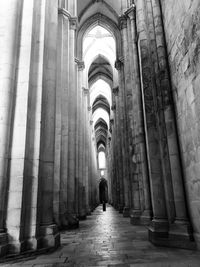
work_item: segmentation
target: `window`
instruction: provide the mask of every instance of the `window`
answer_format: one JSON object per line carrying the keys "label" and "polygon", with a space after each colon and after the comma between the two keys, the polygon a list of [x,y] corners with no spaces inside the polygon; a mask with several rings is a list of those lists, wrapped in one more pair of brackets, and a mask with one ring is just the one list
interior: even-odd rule
{"label": "window", "polygon": [[100,151],[98,155],[99,169],[105,169],[106,167],[106,161],[105,152],[101,151],[101,153]]}

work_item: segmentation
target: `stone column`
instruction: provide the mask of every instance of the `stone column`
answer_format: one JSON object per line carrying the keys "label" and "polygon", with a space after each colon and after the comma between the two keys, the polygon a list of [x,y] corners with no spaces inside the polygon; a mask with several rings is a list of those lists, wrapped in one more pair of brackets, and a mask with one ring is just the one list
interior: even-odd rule
{"label": "stone column", "polygon": [[39,247],[45,247],[58,246],[60,242],[60,236],[57,229],[57,225],[54,223],[53,214],[53,200],[54,178],[54,162],[55,128],[55,120],[56,74],[56,61],[57,27],[57,22],[58,14],[57,3],[53,0],[47,0],[46,5],[45,30],[44,43],[43,81],[42,104],[41,131],[40,152],[39,183],[38,210],[39,226],[38,233],[40,244],[39,242]]}
{"label": "stone column", "polygon": [[86,219],[87,211],[88,206],[87,208],[88,203],[87,198],[88,176],[88,155],[89,157],[88,150],[88,128],[89,124],[88,115],[88,105],[89,89],[84,88],[83,93],[84,93],[83,98],[83,106],[84,122],[83,131],[84,129],[83,138],[83,160],[83,184],[82,193],[83,209],[85,214],[84,216]]}
{"label": "stone column", "polygon": [[19,55],[17,70],[15,74],[16,76],[16,90],[15,94],[16,96],[13,111],[13,128],[11,140],[11,146],[10,174],[9,172],[10,179],[8,193],[7,216],[6,225],[9,236],[9,248],[10,252],[22,252],[25,248],[24,243],[21,237],[24,230],[22,220],[22,214],[25,203],[22,204],[23,200],[25,160],[26,139],[27,131],[27,120],[28,98],[30,82],[31,64],[31,51],[33,27],[33,12],[34,2],[33,0],[28,3],[24,2],[23,4],[21,26],[21,32],[17,34],[21,36],[19,47],[16,45],[15,49],[19,49]]}
{"label": "stone column", "polygon": [[125,105],[124,86],[125,86],[124,82],[123,63],[122,61],[118,59],[115,63],[115,68],[118,70],[119,84],[118,96],[119,100],[118,99],[119,106],[119,110],[120,118],[119,116],[120,122],[120,129],[121,145],[122,151],[121,149],[122,157],[122,177],[120,177],[120,203],[119,212],[122,213],[124,208],[125,202],[124,180],[127,176],[127,168],[128,170],[127,163],[127,156],[128,158],[127,149],[127,137],[126,124],[125,109]]}
{"label": "stone column", "polygon": [[62,46],[63,48],[63,16],[62,16],[59,11],[58,18],[58,28],[57,37],[58,41],[57,46],[57,67],[56,88],[56,102],[55,129],[55,139],[54,172],[54,188],[53,205],[53,209],[55,221],[59,227],[61,227],[60,212],[60,199],[61,181],[60,177],[61,167],[61,147],[62,149],[61,142],[61,110],[62,88],[62,67],[63,63],[62,61],[63,51]]}
{"label": "stone column", "polygon": [[86,102],[87,102],[86,105],[87,105],[86,108],[86,214],[89,215],[90,215],[89,198],[89,182],[90,160],[90,126],[90,117],[91,107],[89,105],[90,101],[89,100],[89,92],[88,90],[88,94]]}
{"label": "stone column", "polygon": [[17,61],[19,46],[20,27],[21,17],[22,1],[16,0],[10,0],[6,1],[0,1],[0,26],[1,24],[0,33],[1,38],[0,47],[1,54],[0,61],[0,115],[1,119],[0,124],[0,256],[5,254],[7,250],[7,236],[5,232],[5,227],[4,223],[5,219],[6,201],[7,184],[8,170],[9,145],[11,133],[11,126],[12,108],[14,101],[14,97],[15,91],[14,91],[16,67],[17,67]]}
{"label": "stone column", "polygon": [[[134,4],[126,11],[126,15],[130,18],[131,43],[132,53],[132,58],[133,64],[132,64],[134,88],[133,86],[133,103],[135,118],[135,139],[134,137],[135,148],[132,152],[138,153],[132,155],[133,164],[137,164],[139,171],[139,175],[137,183],[142,182],[143,197],[144,195],[143,203],[143,207],[142,214],[140,214],[142,206],[138,206],[138,211],[133,211],[133,214],[131,214],[131,221],[133,224],[138,222],[142,224],[149,224],[151,217],[151,204],[150,195],[149,180],[147,163],[145,143],[144,134],[144,121],[142,105],[142,100],[140,82],[140,77],[139,62],[137,42],[136,16],[136,8]],[[139,183],[135,186],[139,188]]]}
{"label": "stone column", "polygon": [[81,220],[82,214],[82,189],[83,169],[83,127],[82,123],[83,117],[83,94],[82,90],[83,78],[83,71],[85,67],[84,62],[79,60],[77,60],[78,72],[78,86],[77,91],[78,89],[77,106],[78,111],[77,118],[77,127],[78,137],[77,135],[78,140],[76,150],[76,157],[77,161],[76,162],[77,166],[76,171],[78,171],[78,172],[76,176],[77,180],[77,184],[78,198],[77,196],[78,204],[78,216]]}
{"label": "stone column", "polygon": [[169,159],[171,170],[172,184],[173,188],[170,189],[173,191],[175,210],[175,220],[171,226],[170,224],[170,233],[169,231],[170,238],[177,242],[183,247],[182,240],[191,241],[191,228],[188,219],[183,181],[183,174],[181,170],[180,156],[179,152],[176,127],[175,120],[175,115],[173,105],[173,101],[167,63],[167,59],[166,46],[164,36],[164,32],[161,15],[160,0],[152,0],[152,10],[153,14],[155,31],[155,35],[157,54],[158,67],[159,79],[159,88],[161,92],[162,102],[164,111],[163,112],[167,142],[168,147]]}
{"label": "stone column", "polygon": [[113,93],[115,98],[115,102],[113,108],[115,112],[115,128],[112,137],[114,141],[113,146],[111,149],[113,150],[113,154],[114,158],[116,155],[116,160],[111,164],[114,164],[117,171],[116,176],[117,174],[117,177],[113,176],[113,181],[116,185],[115,192],[117,200],[119,212],[124,203],[123,180],[123,167],[124,169],[123,162],[123,157],[122,153],[123,147],[123,138],[121,135],[122,131],[121,133],[120,123],[121,125],[120,118],[120,114],[119,91],[119,87],[115,87],[114,89],[113,87]]}
{"label": "stone column", "polygon": [[76,82],[75,59],[75,34],[77,23],[77,17],[71,17],[69,21],[70,21],[69,40],[69,67],[70,65],[69,72],[69,103],[68,107],[69,117],[69,130],[68,135],[69,133],[68,144],[68,166],[67,199],[67,206],[68,220],[70,225],[74,227],[78,223],[76,219],[75,194],[75,186],[76,164],[76,148],[75,144],[76,136],[76,130],[77,108],[77,89]]}
{"label": "stone column", "polygon": [[68,165],[68,123],[69,117],[68,104],[69,92],[69,21],[70,15],[67,10],[63,7],[58,9],[58,32],[57,53],[57,73],[56,96],[56,113],[55,152],[54,182],[54,216],[58,219],[60,228],[68,228],[67,211],[67,197]]}
{"label": "stone column", "polygon": [[132,121],[131,134],[131,139],[129,143],[129,150],[131,178],[131,210],[130,215],[132,223],[136,224],[140,222],[141,208],[141,197],[139,184],[140,174],[140,169],[139,158],[140,158],[137,140],[138,123],[137,116],[138,109],[139,109],[137,101],[137,96],[135,88],[138,85],[134,84],[136,83],[135,76],[135,67],[134,69],[135,62],[132,39],[131,24],[129,19],[126,13],[125,14],[127,21],[127,30],[129,50],[130,73],[132,97],[131,105]]}
{"label": "stone column", "polygon": [[42,106],[42,92],[43,70],[44,46],[45,24],[46,0],[34,0],[33,17],[34,30],[32,33],[32,43],[30,65],[29,81],[28,104],[27,116],[26,143],[25,153],[24,170],[23,195],[22,198],[22,221],[21,225],[23,225],[20,237],[21,242],[23,242],[23,246],[26,250],[37,249],[38,242],[37,239],[37,234],[38,220],[37,215],[38,197],[37,199],[38,192],[40,147],[41,126],[42,112],[41,108]]}
{"label": "stone column", "polygon": [[90,117],[89,124],[89,130],[88,128],[89,132],[89,183],[88,181],[89,185],[89,210],[88,215],[91,215],[92,209],[92,182],[93,178],[92,173],[92,166],[93,164],[92,159],[93,161],[92,156],[93,156],[92,153],[92,134],[91,119],[92,115],[90,110],[89,119]]}
{"label": "stone column", "polygon": [[124,85],[124,102],[126,113],[125,118],[126,140],[126,162],[127,160],[126,167],[126,175],[124,178],[124,194],[125,198],[124,217],[128,217],[130,213],[131,197],[132,193],[131,182],[130,182],[132,178],[132,168],[130,151],[129,147],[132,145],[133,131],[134,133],[133,124],[133,110],[132,91],[132,87],[133,87],[131,74],[130,67],[130,49],[128,45],[128,36],[127,21],[127,17],[124,15],[120,17],[120,24],[122,39],[122,43],[124,59],[124,75],[123,79]]}
{"label": "stone column", "polygon": [[155,112],[156,110],[156,103],[157,99],[155,99],[156,91],[155,93],[156,88],[154,76],[154,72],[152,68],[153,61],[150,47],[153,42],[152,35],[148,32],[146,23],[145,10],[146,5],[144,0],[137,2],[137,20],[138,38],[139,58],[141,74],[141,85],[143,108],[144,113],[145,129],[146,147],[147,151],[148,165],[150,184],[152,206],[153,210],[153,219],[150,226],[149,231],[149,237],[152,242],[156,242],[157,238],[162,237],[166,237],[168,233],[168,226],[167,213],[165,201],[165,195],[163,183],[163,176],[161,162],[161,158],[159,142],[158,125],[157,117]]}
{"label": "stone column", "polygon": [[92,137],[91,139],[92,143],[91,147],[92,151],[92,210],[94,210],[95,209],[97,204],[96,200],[97,196],[96,187],[96,175],[97,169],[96,152],[96,145],[95,141],[94,134],[92,126],[93,122],[91,120],[90,125],[91,123],[92,133]]}

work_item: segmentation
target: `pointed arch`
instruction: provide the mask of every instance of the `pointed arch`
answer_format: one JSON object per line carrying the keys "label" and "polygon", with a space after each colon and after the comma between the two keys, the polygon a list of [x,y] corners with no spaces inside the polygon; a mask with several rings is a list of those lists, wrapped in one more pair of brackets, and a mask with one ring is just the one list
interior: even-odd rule
{"label": "pointed arch", "polygon": [[102,4],[105,6],[103,7],[106,11],[106,8],[113,16],[116,20],[118,19],[118,15],[116,11],[111,7],[112,6],[108,4],[105,0],[101,0],[101,2],[96,2],[93,0],[91,0],[80,13],[78,17],[78,18],[80,22],[86,12],[90,10],[88,9],[91,9],[93,5],[97,5]]}
{"label": "pointed arch", "polygon": [[106,16],[100,13],[97,13],[90,17],[79,27],[77,35],[77,59],[78,57],[81,61],[83,58],[83,42],[84,36],[86,36],[88,32],[90,32],[92,28],[99,25],[109,31],[113,36],[116,42],[116,58],[120,58],[122,54],[122,48],[121,35],[117,24],[112,20]]}

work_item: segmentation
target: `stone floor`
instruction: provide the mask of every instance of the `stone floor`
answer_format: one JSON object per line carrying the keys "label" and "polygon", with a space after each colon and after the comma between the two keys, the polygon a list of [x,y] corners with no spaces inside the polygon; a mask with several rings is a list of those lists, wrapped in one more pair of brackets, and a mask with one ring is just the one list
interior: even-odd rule
{"label": "stone floor", "polygon": [[100,205],[87,220],[80,222],[80,228],[76,230],[66,231],[62,232],[61,237],[62,246],[54,252],[43,255],[34,256],[25,259],[2,264],[0,266],[30,266],[60,267],[75,266],[106,266],[143,267],[141,266],[150,267],[190,267],[200,267],[200,253],[196,251],[193,251],[160,247],[156,247],[149,242],[148,243],[147,229],[143,227],[130,225],[128,218],[124,218],[115,210],[110,205],[104,213]]}

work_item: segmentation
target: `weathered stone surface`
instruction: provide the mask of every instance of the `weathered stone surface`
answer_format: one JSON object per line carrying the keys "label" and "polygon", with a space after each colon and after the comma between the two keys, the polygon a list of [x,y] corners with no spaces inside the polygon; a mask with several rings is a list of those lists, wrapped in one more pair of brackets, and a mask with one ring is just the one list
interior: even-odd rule
{"label": "weathered stone surface", "polygon": [[[199,119],[200,115],[199,104],[200,99],[199,88],[199,73],[200,43],[199,39],[200,25],[200,5],[199,1],[164,1],[161,1],[161,3],[163,14],[163,19],[167,44],[168,56],[172,83],[173,95],[175,106],[180,144],[183,161],[183,171],[185,174],[185,184],[187,195],[189,202],[189,212],[191,216],[194,229],[196,234],[199,235],[200,231],[200,225],[197,219],[200,215],[197,207],[200,205],[199,198],[197,193],[200,182],[199,178],[199,172],[196,168],[200,160],[198,152],[199,146]],[[199,241],[197,238],[198,244],[199,246]]]}

